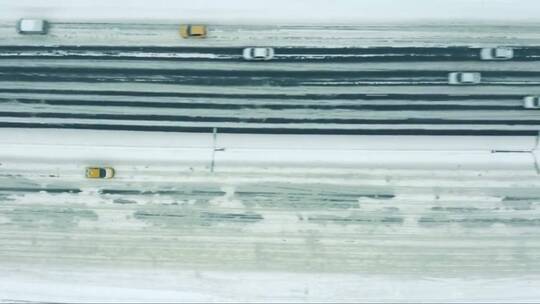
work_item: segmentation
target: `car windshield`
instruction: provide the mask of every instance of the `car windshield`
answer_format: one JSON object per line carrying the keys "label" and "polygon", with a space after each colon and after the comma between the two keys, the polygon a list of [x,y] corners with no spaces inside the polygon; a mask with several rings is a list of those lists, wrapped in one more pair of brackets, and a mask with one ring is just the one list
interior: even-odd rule
{"label": "car windshield", "polygon": [[105,169],[101,168],[99,170],[99,177],[102,178],[106,177],[107,173]]}

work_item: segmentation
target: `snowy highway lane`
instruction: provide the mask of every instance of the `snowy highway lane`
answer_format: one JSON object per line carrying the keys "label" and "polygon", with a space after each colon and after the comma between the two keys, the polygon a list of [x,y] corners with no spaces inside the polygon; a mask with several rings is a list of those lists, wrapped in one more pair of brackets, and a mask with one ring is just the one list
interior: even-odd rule
{"label": "snowy highway lane", "polygon": [[[540,130],[540,112],[523,108],[523,96],[540,94],[540,48],[529,46],[515,49],[515,59],[511,61],[480,61],[478,48],[457,47],[357,48],[276,48],[276,61],[260,62],[247,62],[238,58],[242,48],[190,47],[154,47],[68,46],[43,47],[31,46],[2,46],[0,57],[0,127],[54,128],[186,132],[209,132],[215,127],[226,133],[355,134],[513,135],[529,136]],[[448,74],[456,71],[482,72],[482,83],[474,86],[448,85]],[[298,61],[279,61],[282,56],[300,56]],[[367,61],[343,62],[338,58],[359,59],[372,58]]]}
{"label": "snowy highway lane", "polygon": [[[307,71],[269,70],[255,70],[173,69],[135,68],[127,69],[79,67],[8,67],[4,66],[0,72],[0,81],[51,82],[75,82],[92,83],[97,82],[120,83],[150,83],[184,85],[217,86],[338,86],[370,85],[448,85],[448,73],[456,70],[407,70],[347,71],[311,70]],[[499,70],[482,72],[482,86],[506,85],[525,86],[540,86],[540,71],[509,71]],[[234,69],[234,65],[229,68]]]}
{"label": "snowy highway lane", "polygon": [[[224,61],[242,61],[242,55],[243,47],[192,47],[178,46],[174,47],[122,46],[11,46],[0,45],[0,58],[4,59],[8,58],[15,59],[49,59],[60,58],[65,59],[148,60],[187,61],[211,61],[215,62]],[[354,63],[416,61],[414,62],[449,61],[465,61],[472,62],[480,60],[480,48],[476,47],[376,47],[362,48],[348,47],[344,48],[300,47],[276,47],[272,63],[287,62],[322,62],[337,63],[341,62]],[[532,61],[540,59],[540,48],[536,46],[519,47],[514,50],[514,61]]]}
{"label": "snowy highway lane", "polygon": [[519,23],[505,24],[488,22],[484,24],[461,22],[410,22],[383,24],[370,24],[350,26],[334,26],[240,25],[208,24],[208,37],[205,41],[180,39],[178,31],[180,25],[176,22],[164,23],[147,22],[131,23],[106,23],[92,22],[84,23],[58,22],[51,20],[49,35],[41,37],[30,37],[17,34],[14,27],[16,20],[6,20],[0,23],[0,35],[5,38],[0,43],[2,45],[41,46],[73,45],[118,46],[120,41],[122,45],[135,46],[242,47],[258,45],[280,47],[325,47],[329,48],[352,47],[429,47],[472,46],[477,47],[502,45],[513,46],[540,46],[539,24],[535,23]]}
{"label": "snowy highway lane", "polygon": [[[68,23],[51,20],[50,34],[30,37],[8,32],[14,24],[2,23],[0,28],[6,35],[0,43],[0,97],[5,109],[2,113],[2,127],[61,128],[76,128],[161,131],[207,131],[213,128],[235,132],[319,133],[374,134],[409,134],[417,130],[422,134],[475,134],[528,135],[537,130],[538,113],[519,108],[524,96],[540,94],[540,50],[534,24],[510,26],[453,24],[424,26],[420,24],[356,26],[261,26],[209,25],[209,38],[199,40],[179,39],[176,24],[144,24]],[[243,46],[275,46],[275,58],[268,62],[245,62],[241,57]],[[480,47],[509,45],[515,50],[512,61],[480,61]],[[473,71],[482,73],[482,84],[475,86],[448,86],[448,72]],[[475,102],[469,104],[461,95],[497,100],[497,105]],[[446,100],[434,100],[428,95],[446,95]],[[417,97],[426,95],[424,104],[419,105]],[[343,94],[350,94],[348,101],[339,100]],[[293,105],[276,108],[276,102]],[[207,105],[204,109],[194,103]],[[387,99],[394,101],[383,106]]]}

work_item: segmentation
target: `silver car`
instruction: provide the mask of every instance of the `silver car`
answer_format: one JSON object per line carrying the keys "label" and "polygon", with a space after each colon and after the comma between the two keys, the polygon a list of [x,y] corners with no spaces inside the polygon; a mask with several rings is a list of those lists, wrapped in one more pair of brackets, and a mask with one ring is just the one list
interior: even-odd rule
{"label": "silver car", "polygon": [[481,74],[477,72],[453,72],[448,74],[448,81],[450,85],[470,85],[479,84],[481,81]]}
{"label": "silver car", "polygon": [[512,48],[504,47],[499,47],[495,48],[485,48],[481,49],[480,54],[481,59],[484,60],[509,60],[513,58],[514,54],[514,52]]}
{"label": "silver car", "polygon": [[274,50],[273,48],[263,47],[253,47],[251,48],[245,48],[243,51],[243,58],[246,60],[270,60],[273,58],[274,54]]}
{"label": "silver car", "polygon": [[540,109],[540,96],[525,96],[523,100],[524,104],[524,108],[529,109]]}

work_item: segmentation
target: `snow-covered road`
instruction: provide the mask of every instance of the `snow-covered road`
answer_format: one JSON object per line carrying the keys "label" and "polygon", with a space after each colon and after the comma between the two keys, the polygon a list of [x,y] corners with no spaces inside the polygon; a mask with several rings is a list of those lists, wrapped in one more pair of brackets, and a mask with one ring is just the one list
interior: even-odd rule
{"label": "snow-covered road", "polygon": [[475,22],[462,24],[453,22],[441,23],[406,23],[375,25],[342,26],[233,25],[209,24],[208,40],[190,40],[180,39],[178,31],[179,23],[174,22],[163,24],[152,22],[126,23],[98,23],[94,22],[84,23],[71,23],[51,21],[50,33],[46,36],[32,37],[16,34],[14,20],[0,22],[0,45],[23,45],[46,46],[68,45],[119,46],[166,46],[189,47],[236,47],[259,46],[288,47],[322,47],[329,48],[352,47],[438,47],[459,46],[474,47],[507,45],[508,46],[540,46],[540,32],[538,23],[507,24],[495,23],[480,24]]}
{"label": "snow-covered road", "polygon": [[[99,129],[110,130],[204,132],[219,128],[221,133],[239,133],[376,134],[502,135],[533,136],[538,132],[540,113],[522,108],[523,96],[540,94],[539,47],[516,47],[513,61],[480,61],[480,48],[463,47],[413,48],[275,48],[276,60],[262,63],[248,62],[238,58],[242,48],[126,47],[57,46],[53,47],[5,46],[0,49],[0,101],[4,106],[0,112],[0,127]],[[453,86],[448,84],[448,74],[455,71],[473,71],[482,73],[482,83],[475,86]]]}

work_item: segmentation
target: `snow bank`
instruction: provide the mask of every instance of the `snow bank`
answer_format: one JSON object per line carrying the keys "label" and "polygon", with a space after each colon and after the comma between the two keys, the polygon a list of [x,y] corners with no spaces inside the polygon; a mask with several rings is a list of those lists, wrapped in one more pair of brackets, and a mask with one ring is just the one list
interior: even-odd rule
{"label": "snow bank", "polygon": [[77,272],[39,267],[33,271],[6,270],[0,280],[0,303],[17,301],[62,302],[234,302],[391,302],[401,301],[410,302],[488,302],[492,303],[525,302],[534,303],[540,296],[540,292],[537,287],[540,282],[539,277],[494,279],[478,278],[469,280],[457,279],[422,278],[409,278],[336,274],[316,275],[305,273],[264,273],[232,272],[180,271],[136,271],[124,269],[122,271],[87,269]]}
{"label": "snow bank", "polygon": [[181,1],[159,0],[150,1],[140,0],[76,0],[72,1],[58,0],[3,0],[0,18],[10,20],[25,17],[37,17],[51,19],[57,21],[93,21],[124,20],[150,21],[219,23],[232,24],[353,24],[403,22],[417,22],[433,20],[440,22],[471,21],[522,22],[536,22],[540,8],[540,1],[530,0],[416,0],[337,0],[333,1],[321,0],[270,0],[230,0],[226,1],[216,0]]}

